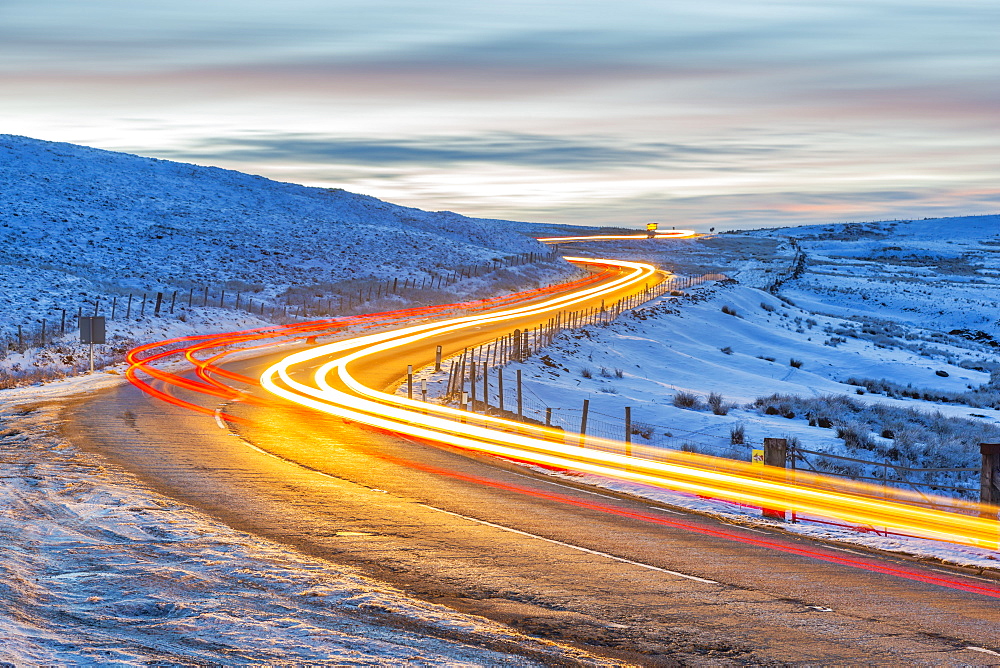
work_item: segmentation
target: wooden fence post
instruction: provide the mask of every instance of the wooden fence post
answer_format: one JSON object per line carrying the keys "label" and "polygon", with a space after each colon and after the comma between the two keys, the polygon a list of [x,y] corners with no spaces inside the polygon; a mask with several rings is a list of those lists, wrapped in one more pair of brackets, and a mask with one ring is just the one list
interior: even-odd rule
{"label": "wooden fence post", "polygon": [[[782,438],[765,438],[763,443],[764,445],[764,462],[765,466],[778,467],[784,469],[786,465],[787,445],[787,440]],[[766,517],[783,521],[785,520],[785,510],[762,508],[762,515]]]}
{"label": "wooden fence post", "polygon": [[516,386],[517,390],[516,394],[517,398],[517,414],[519,420],[523,421],[522,383],[522,372],[519,368],[516,372]]}
{"label": "wooden fence post", "polygon": [[589,399],[584,399],[583,401],[580,431],[580,447],[584,447],[589,409]]}
{"label": "wooden fence post", "polygon": [[625,414],[625,438],[624,440],[626,444],[625,451],[625,456],[631,456],[631,440],[632,430],[631,407],[627,406],[624,408]]}
{"label": "wooden fence post", "polygon": [[[982,462],[980,477],[980,502],[994,506],[1000,505],[1000,443],[980,443]],[[983,510],[982,516],[989,519],[997,519],[996,510]]]}

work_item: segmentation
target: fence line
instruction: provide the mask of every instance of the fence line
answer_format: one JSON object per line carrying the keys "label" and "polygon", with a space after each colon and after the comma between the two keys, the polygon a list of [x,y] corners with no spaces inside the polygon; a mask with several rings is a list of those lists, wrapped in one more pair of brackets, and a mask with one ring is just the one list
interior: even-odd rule
{"label": "fence line", "polygon": [[324,296],[315,296],[316,287],[293,288],[272,300],[259,299],[249,288],[238,288],[201,286],[162,292],[128,293],[106,296],[86,297],[72,308],[50,308],[49,313],[55,312],[54,318],[43,317],[19,324],[13,329],[0,335],[0,357],[8,351],[23,352],[32,347],[43,347],[54,343],[56,338],[78,329],[77,319],[84,315],[106,315],[110,321],[140,319],[149,315],[158,317],[175,314],[178,309],[201,307],[215,307],[241,311],[274,320],[338,315],[390,296],[405,296],[416,291],[445,288],[464,280],[480,277],[501,269],[554,260],[556,253],[529,252],[471,265],[463,265],[451,270],[430,271],[421,277],[395,277],[383,280],[354,281],[349,284],[327,285]]}

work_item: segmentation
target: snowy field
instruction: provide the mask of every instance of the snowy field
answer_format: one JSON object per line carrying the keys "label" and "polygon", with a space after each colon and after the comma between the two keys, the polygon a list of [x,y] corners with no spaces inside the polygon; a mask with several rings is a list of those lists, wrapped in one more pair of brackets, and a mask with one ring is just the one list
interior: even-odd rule
{"label": "snowy field", "polygon": [[[623,440],[625,407],[631,407],[634,442],[746,460],[766,437],[784,438],[801,449],[867,461],[870,465],[811,454],[796,465],[906,487],[902,479],[923,484],[920,491],[978,499],[977,472],[901,473],[881,463],[917,468],[978,468],[980,442],[1000,442],[1000,352],[993,342],[998,329],[997,280],[1000,265],[1000,216],[887,224],[829,226],[726,235],[652,247],[644,243],[645,258],[687,274],[722,271],[733,279],[696,286],[685,295],[659,298],[609,324],[563,333],[554,344],[525,362],[504,367],[508,378],[519,368],[524,376],[526,414],[540,422],[549,408],[553,425],[578,432],[585,398],[589,403],[588,434]],[[789,530],[987,568],[996,567],[996,554],[924,541],[798,524]],[[756,519],[760,512],[607,481],[590,481],[702,511]],[[572,249],[586,255],[638,256],[634,249],[590,243]],[[873,261],[886,255],[885,246],[893,246],[896,262]],[[439,394],[443,386],[440,375],[426,377]],[[793,277],[799,250],[805,254],[804,267]],[[928,257],[941,258],[932,266],[916,266]],[[504,404],[511,407],[515,399],[508,387]],[[765,289],[786,278],[774,292]]]}

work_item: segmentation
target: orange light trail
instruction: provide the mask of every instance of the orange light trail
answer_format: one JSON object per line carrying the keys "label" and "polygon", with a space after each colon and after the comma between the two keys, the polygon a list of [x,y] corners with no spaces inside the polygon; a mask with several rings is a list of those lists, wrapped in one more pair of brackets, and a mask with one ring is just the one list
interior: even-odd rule
{"label": "orange light trail", "polygon": [[[571,262],[603,268],[617,267],[622,275],[530,304],[444,320],[343,340],[292,354],[265,370],[260,382],[265,389],[302,405],[391,432],[520,461],[760,507],[785,509],[805,515],[861,526],[878,526],[909,535],[997,549],[1000,529],[996,520],[997,508],[944,497],[925,498],[915,493],[772,467],[754,467],[748,463],[672,451],[665,451],[577,434],[410,399],[367,387],[351,375],[351,368],[378,354],[429,346],[437,336],[542,317],[630,289],[636,290],[659,278],[653,266],[635,262],[566,258]],[[298,366],[314,369],[313,385],[294,380],[291,369]]]}
{"label": "orange light trail", "polygon": [[[241,420],[206,406],[174,396],[173,389],[207,397],[227,401],[254,401],[243,392],[217,380],[216,376],[247,385],[257,384],[257,379],[234,373],[220,366],[224,358],[241,352],[273,348],[279,345],[343,332],[347,328],[368,329],[421,319],[438,317],[459,312],[477,312],[534,300],[552,294],[594,284],[615,273],[613,269],[607,268],[572,281],[501,296],[461,303],[407,308],[400,310],[305,322],[286,326],[271,326],[229,333],[189,336],[146,344],[130,350],[126,357],[129,366],[124,375],[130,382],[147,394],[179,407],[231,421]],[[182,359],[192,366],[176,371],[165,370],[155,365],[172,358]],[[207,359],[198,358],[199,353],[223,349]],[[188,378],[187,371],[194,368],[197,379]],[[159,382],[163,388],[154,386],[146,377]]]}

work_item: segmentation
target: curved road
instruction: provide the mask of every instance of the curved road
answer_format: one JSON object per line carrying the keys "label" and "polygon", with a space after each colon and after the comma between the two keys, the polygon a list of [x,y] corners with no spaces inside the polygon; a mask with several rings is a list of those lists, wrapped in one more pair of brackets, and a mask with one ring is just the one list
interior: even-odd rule
{"label": "curved road", "polygon": [[[139,474],[158,490],[211,513],[234,526],[336,562],[351,565],[426,599],[503,621],[534,634],[579,644],[593,652],[641,663],[839,663],[895,665],[1000,665],[1000,585],[977,575],[838,546],[821,546],[786,534],[736,526],[635,499],[623,498],[541,477],[496,460],[400,438],[282,402],[228,404],[225,412],[250,419],[221,429],[214,420],[152,399],[128,385],[67,408],[70,439]],[[398,383],[399,371],[380,366],[354,371],[373,387]],[[232,370],[256,378],[276,356],[226,365]]]}

